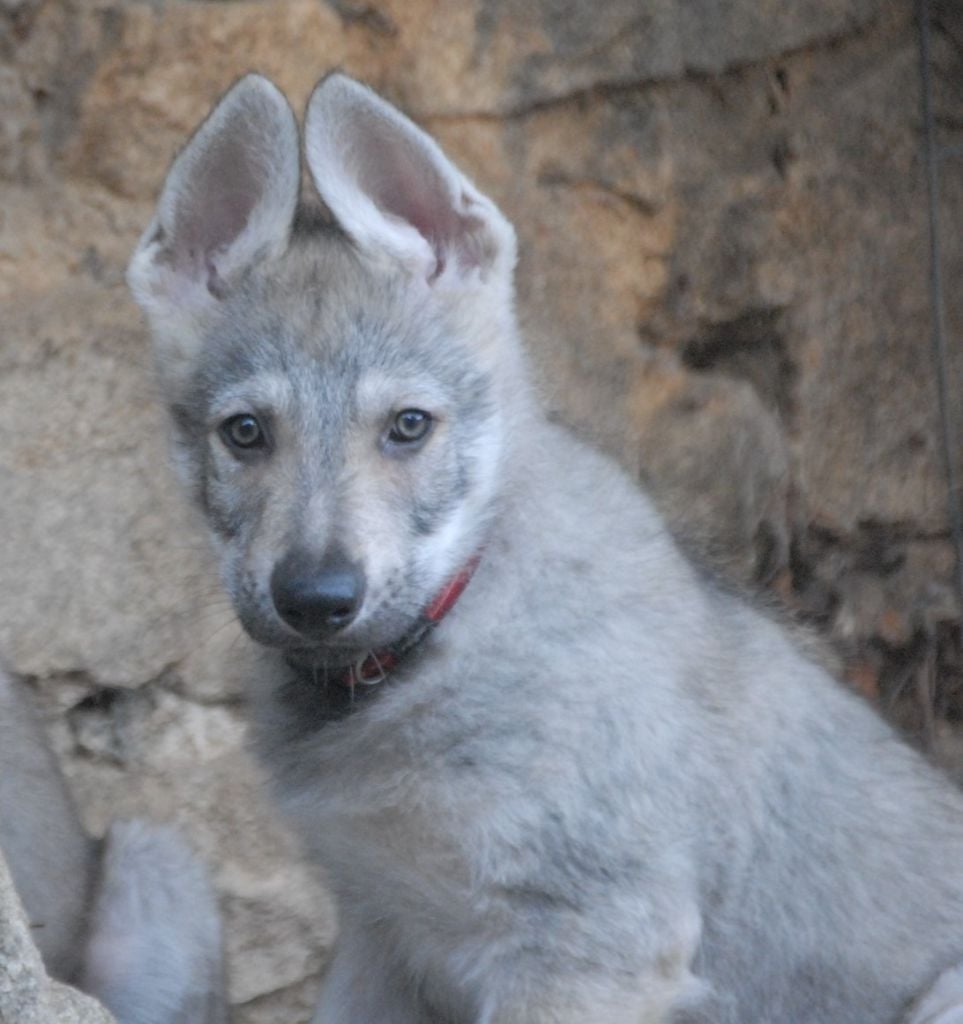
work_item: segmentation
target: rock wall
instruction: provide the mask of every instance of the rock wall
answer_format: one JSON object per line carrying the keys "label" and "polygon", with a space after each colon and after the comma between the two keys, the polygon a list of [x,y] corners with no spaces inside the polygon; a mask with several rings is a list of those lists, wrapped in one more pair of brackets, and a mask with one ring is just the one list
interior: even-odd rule
{"label": "rock wall", "polygon": [[31,936],[30,925],[15,893],[8,870],[0,856],[0,978],[0,1022],[6,1024],[114,1024],[113,1018],[94,1000],[48,978]]}
{"label": "rock wall", "polygon": [[[917,35],[909,5],[877,0],[804,0],[782,5],[651,0],[532,0],[222,1],[0,0],[0,580],[0,648],[14,668],[36,680],[54,742],[92,830],[119,814],[147,814],[178,823],[213,866],[228,922],[232,998],[239,1024],[305,1019],[334,924],[329,903],[260,799],[256,770],[243,751],[244,722],[238,680],[248,649],[212,574],[201,536],[166,470],[163,418],[152,396],[146,335],[122,281],[126,261],[174,151],[231,80],[252,67],[270,75],[300,107],[318,76],[334,65],[363,77],[420,120],[516,223],[521,241],[520,302],[552,409],[609,448],[652,488],[683,538],[732,578],[761,587],[831,640],[845,676],[914,733],[950,752],[963,705],[960,629],[930,334],[926,181],[922,160]],[[963,14],[954,0],[934,2],[934,80],[941,141],[963,140]],[[945,161],[940,200],[949,339],[963,340],[963,167]],[[950,362],[950,381],[959,381],[959,353]]]}

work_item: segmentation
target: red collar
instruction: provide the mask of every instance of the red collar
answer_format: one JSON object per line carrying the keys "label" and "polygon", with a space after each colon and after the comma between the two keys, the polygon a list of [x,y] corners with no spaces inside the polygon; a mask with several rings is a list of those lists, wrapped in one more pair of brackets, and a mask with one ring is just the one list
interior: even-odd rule
{"label": "red collar", "polygon": [[343,685],[352,689],[358,684],[371,685],[382,681],[425,637],[445,616],[455,604],[469,583],[480,561],[480,553],[473,556],[454,577],[449,580],[426,608],[410,630],[397,642],[382,649],[369,654],[357,663],[344,671],[339,681]]}

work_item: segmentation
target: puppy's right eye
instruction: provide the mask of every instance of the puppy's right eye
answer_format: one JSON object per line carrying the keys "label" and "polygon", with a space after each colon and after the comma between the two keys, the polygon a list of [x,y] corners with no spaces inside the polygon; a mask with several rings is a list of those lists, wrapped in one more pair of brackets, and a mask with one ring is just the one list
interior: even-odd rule
{"label": "puppy's right eye", "polygon": [[219,432],[222,438],[229,447],[242,450],[249,450],[263,447],[266,441],[264,432],[256,417],[249,414],[240,414],[229,418],[220,425]]}

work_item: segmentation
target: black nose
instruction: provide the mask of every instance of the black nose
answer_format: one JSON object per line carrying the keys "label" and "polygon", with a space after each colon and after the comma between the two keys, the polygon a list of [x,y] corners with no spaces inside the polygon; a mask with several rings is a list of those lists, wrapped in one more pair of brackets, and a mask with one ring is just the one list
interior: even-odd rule
{"label": "black nose", "polygon": [[277,612],[284,622],[303,636],[312,639],[322,639],[344,628],[355,618],[363,600],[365,581],[360,569],[338,550],[326,553],[322,558],[296,550],[290,553],[276,566],[271,579],[271,593]]}

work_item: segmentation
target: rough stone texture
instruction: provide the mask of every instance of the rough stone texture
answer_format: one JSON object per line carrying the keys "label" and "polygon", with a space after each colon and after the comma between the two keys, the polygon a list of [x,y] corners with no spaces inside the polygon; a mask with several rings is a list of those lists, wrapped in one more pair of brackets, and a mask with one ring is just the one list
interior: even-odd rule
{"label": "rough stone texture", "polygon": [[[112,818],[138,816],[173,823],[189,836],[196,850],[212,868],[214,882],[223,899],[231,1000],[240,1008],[236,1021],[295,1020],[288,1012],[300,1007],[306,1020],[308,1004],[287,989],[317,975],[333,938],[334,916],[330,901],[298,858],[295,845],[265,803],[263,781],[243,748],[243,716],[232,700],[201,703],[194,689],[189,698],[179,691],[192,676],[180,667],[137,689],[101,688],[78,699],[77,680],[47,679],[42,687],[50,705],[61,700],[67,709],[55,718],[52,733],[55,749],[63,755],[71,784],[83,797],[87,821],[94,832],[101,832]],[[244,660],[244,645],[235,631],[231,658]],[[265,1015],[264,1001],[276,1016]]]}
{"label": "rough stone texture", "polygon": [[[215,97],[252,67],[273,76],[300,110],[318,75],[335,64],[365,78],[418,117],[518,225],[520,303],[550,408],[607,447],[653,489],[682,538],[734,580],[768,587],[781,604],[830,638],[846,677],[917,737],[961,765],[955,724],[963,715],[963,662],[930,330],[926,180],[921,157],[919,66],[911,6],[878,0],[755,2],[505,0],[286,0],[224,3],[104,0],[0,0],[0,536],[0,648],[16,669],[36,678],[55,744],[92,830],[119,814],[146,814],[178,823],[212,864],[228,923],[232,997],[240,1024],[304,1021],[335,923],[327,897],[299,866],[292,841],[272,818],[244,747],[239,682],[249,649],[220,594],[196,526],[167,472],[162,417],[151,395],[147,339],[123,285],[123,268],[171,157]],[[943,161],[941,193],[953,459],[961,465],[959,377],[963,367],[963,158]],[[933,81],[940,143],[963,144],[963,8],[953,0],[933,0]]]}
{"label": "rough stone texture", "polygon": [[110,1024],[114,1024],[114,1018],[97,1002],[48,978],[30,935],[29,924],[14,890],[6,864],[0,854],[0,976],[0,1024]]}

